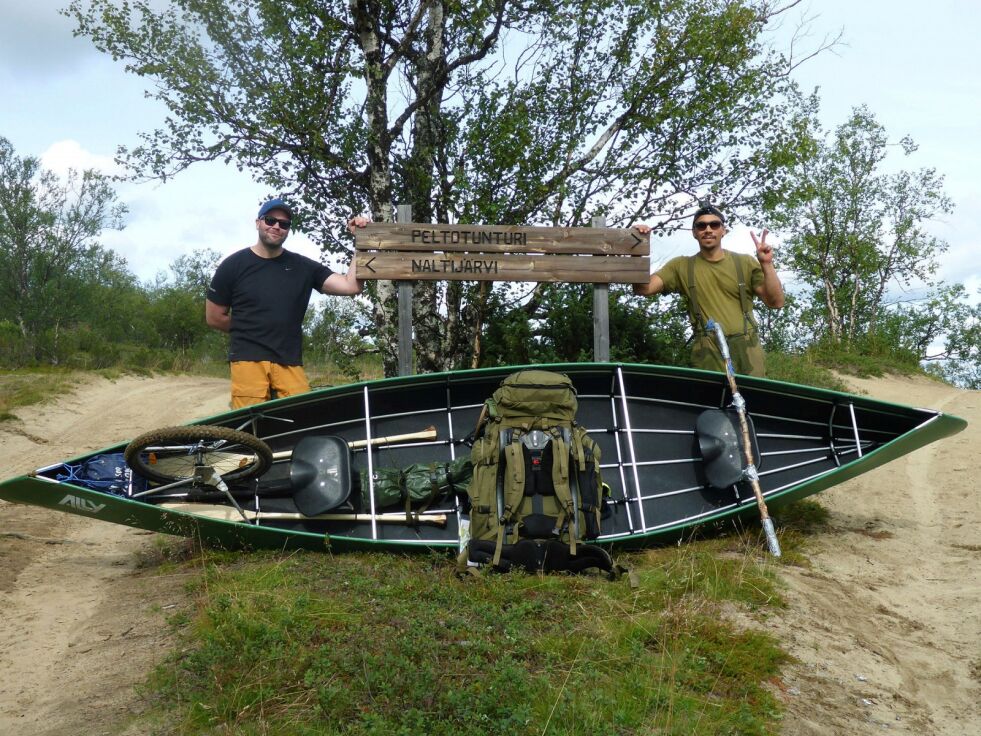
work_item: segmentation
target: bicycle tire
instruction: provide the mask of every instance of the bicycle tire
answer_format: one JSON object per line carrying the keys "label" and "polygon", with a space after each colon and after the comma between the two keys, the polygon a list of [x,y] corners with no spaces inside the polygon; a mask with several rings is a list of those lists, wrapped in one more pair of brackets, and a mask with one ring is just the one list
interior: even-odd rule
{"label": "bicycle tire", "polygon": [[124,451],[125,460],[133,471],[149,480],[161,483],[169,483],[193,477],[198,461],[218,467],[220,457],[227,465],[230,458],[233,462],[232,469],[218,473],[224,482],[240,482],[265,473],[272,464],[273,454],[268,445],[255,435],[225,427],[210,425],[194,425],[161,428],[144,433],[131,441]]}

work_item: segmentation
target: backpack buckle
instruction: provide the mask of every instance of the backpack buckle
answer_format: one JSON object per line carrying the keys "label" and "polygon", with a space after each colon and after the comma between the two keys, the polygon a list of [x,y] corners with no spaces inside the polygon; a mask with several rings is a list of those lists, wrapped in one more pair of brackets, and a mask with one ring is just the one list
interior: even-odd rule
{"label": "backpack buckle", "polygon": [[534,429],[523,434],[520,438],[521,443],[527,448],[532,451],[541,450],[551,441],[551,437],[545,431],[538,429]]}

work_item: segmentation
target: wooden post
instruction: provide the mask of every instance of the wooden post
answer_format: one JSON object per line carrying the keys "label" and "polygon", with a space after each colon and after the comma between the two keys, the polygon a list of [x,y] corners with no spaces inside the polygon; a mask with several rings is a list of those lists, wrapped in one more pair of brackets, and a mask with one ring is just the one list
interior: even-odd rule
{"label": "wooden post", "polygon": [[[610,358],[609,311],[609,283],[593,283],[593,294],[594,362],[608,362]],[[606,228],[606,218],[602,216],[593,217],[591,224],[595,228]]]}
{"label": "wooden post", "polygon": [[[400,376],[413,375],[413,342],[412,315],[413,285],[411,281],[401,280],[397,282],[398,308],[398,370]],[[402,223],[408,223],[412,221],[412,206],[399,204],[397,208],[397,222]]]}

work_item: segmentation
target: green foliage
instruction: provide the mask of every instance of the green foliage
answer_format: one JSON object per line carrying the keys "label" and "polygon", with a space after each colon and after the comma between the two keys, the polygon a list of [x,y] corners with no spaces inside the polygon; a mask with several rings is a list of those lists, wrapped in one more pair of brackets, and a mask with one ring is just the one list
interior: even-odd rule
{"label": "green foliage", "polygon": [[966,388],[981,389],[981,301],[975,299],[972,305],[963,284],[941,285],[926,298],[912,303],[898,305],[890,314],[894,337],[892,342],[905,351],[928,363],[928,370],[947,381]]}
{"label": "green foliage", "polygon": [[684,549],[655,551],[633,559],[642,585],[637,590],[596,577],[505,575],[458,580],[445,556],[343,555],[339,556],[255,554],[248,557],[204,554],[204,576],[195,587],[194,617],[175,621],[183,627],[184,644],[156,673],[152,685],[170,715],[173,733],[220,732],[282,734],[483,734],[769,733],[778,705],[762,684],[777,674],[786,657],[764,633],[736,628],[720,614],[725,602],[754,609],[779,604],[770,569],[754,560],[759,548],[734,539],[719,549],[739,549],[738,555],[688,544]]}
{"label": "green foliage", "polygon": [[108,179],[94,172],[70,173],[64,181],[41,168],[37,159],[17,157],[7,141],[0,137],[0,314],[0,366],[11,368],[50,366],[90,370],[119,366],[137,370],[185,370],[201,363],[224,362],[225,339],[206,327],[203,315],[204,291],[219,254],[207,251],[179,257],[172,266],[172,281],[161,275],[153,285],[140,285],[123,259],[95,242],[104,229],[118,227],[125,208],[115,205]]}
{"label": "green foliage", "polygon": [[361,365],[365,356],[375,351],[363,335],[370,334],[370,317],[361,304],[350,298],[329,296],[323,303],[307,314],[304,332],[304,353],[305,361],[316,364],[333,364],[349,380],[356,380],[362,376]]}
{"label": "green foliage", "polygon": [[842,391],[846,388],[842,381],[831,372],[830,367],[822,362],[821,357],[812,350],[808,350],[801,354],[797,354],[778,351],[767,351],[766,357],[767,377],[776,380],[834,390]]}
{"label": "green foliage", "polygon": [[796,295],[788,291],[785,295],[785,305],[779,309],[756,308],[755,313],[760,330],[761,341],[767,353],[786,353],[799,352],[805,349],[809,343],[809,333],[807,327],[809,315],[806,304]]}
{"label": "green foliage", "polygon": [[[730,210],[754,205],[766,183],[779,180],[779,168],[797,161],[804,151],[797,134],[808,111],[789,76],[790,60],[767,45],[765,32],[771,20],[793,5],[751,0],[594,0],[584,3],[487,0],[465,3],[299,1],[185,0],[161,10],[146,1],[74,0],[67,12],[77,23],[77,32],[151,82],[152,94],[170,110],[161,129],[145,134],[141,146],[120,152],[136,175],[165,178],[202,160],[234,162],[272,189],[298,201],[297,225],[332,253],[350,249],[341,223],[352,213],[370,210],[376,219],[392,220],[393,201],[411,204],[415,221],[582,226],[598,215],[618,225],[657,216],[659,231],[675,229],[698,195],[709,193]],[[416,286],[413,312],[418,368],[421,372],[495,362],[500,355],[482,356],[479,345],[493,308],[486,288],[432,282]],[[395,371],[393,286],[385,282],[373,285],[375,335],[389,375]],[[502,321],[517,331],[512,337],[488,336],[495,345],[524,343],[523,306]],[[632,355],[635,346],[619,340],[618,350]],[[624,338],[639,336],[639,324],[623,332]],[[658,352],[647,335],[642,352]],[[582,352],[577,344],[561,348],[567,354]]]}
{"label": "green foliage", "polygon": [[99,369],[116,366],[147,370],[187,368],[196,361],[222,352],[221,344],[205,325],[203,317],[203,293],[218,255],[212,252],[179,257],[174,263],[174,283],[161,279],[154,285],[140,286],[122,259],[96,242],[104,230],[119,227],[125,209],[117,204],[107,178],[92,171],[70,172],[64,180],[41,168],[37,159],[16,157],[7,140],[0,138],[0,312],[6,316],[0,323],[0,365],[7,367],[58,366],[82,369]]}
{"label": "green foliage", "polygon": [[[947,244],[927,234],[926,223],[952,210],[952,203],[943,191],[943,178],[930,168],[887,174],[882,171],[890,144],[884,128],[867,108],[861,107],[827,139],[814,123],[806,132],[814,154],[792,168],[767,203],[774,220],[794,233],[784,247],[787,264],[804,286],[798,316],[799,334],[819,352],[842,353],[834,359],[848,362],[851,358],[911,367],[925,359],[945,357],[960,363],[978,355],[977,335],[970,330],[978,318],[965,301],[962,287],[938,285],[935,278],[940,256],[947,250]],[[896,295],[915,289],[927,295],[918,302],[901,303]],[[905,138],[898,142],[906,156],[917,150],[911,139]],[[932,343],[946,342],[944,354],[931,357]]]}
{"label": "green foliage", "polygon": [[827,341],[817,342],[808,348],[806,355],[809,360],[828,369],[862,377],[877,377],[889,372],[904,373],[912,373],[920,371],[919,366],[915,361],[909,361],[909,355],[902,353],[896,354],[891,350],[892,346],[872,339],[860,341],[847,348]]}
{"label": "green foliage", "polygon": [[6,325],[14,325],[20,334],[2,349],[4,356],[24,361],[58,363],[64,352],[59,341],[79,322],[78,317],[91,303],[87,286],[104,273],[110,273],[119,266],[118,259],[99,245],[97,240],[102,231],[120,227],[125,208],[115,203],[115,196],[106,177],[94,171],[70,171],[64,179],[40,167],[40,161],[33,157],[18,158],[8,140],[0,137],[0,310]]}
{"label": "green foliage", "polygon": [[[541,284],[525,294],[518,288],[495,290],[488,303],[488,326],[482,342],[481,366],[539,363],[592,361],[594,357],[593,308],[593,286],[580,284]],[[687,340],[688,324],[686,313],[677,300],[666,299],[659,302],[633,296],[628,287],[611,285],[609,293],[610,358],[617,361],[685,365],[688,358]],[[503,300],[509,294],[514,301]]]}

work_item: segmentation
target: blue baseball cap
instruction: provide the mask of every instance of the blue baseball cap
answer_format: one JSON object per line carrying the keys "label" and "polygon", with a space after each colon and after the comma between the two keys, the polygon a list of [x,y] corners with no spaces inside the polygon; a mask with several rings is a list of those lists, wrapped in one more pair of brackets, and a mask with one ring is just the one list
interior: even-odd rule
{"label": "blue baseball cap", "polygon": [[258,212],[257,219],[264,217],[269,212],[275,209],[283,210],[291,219],[293,215],[292,209],[282,198],[273,198],[264,203],[260,208]]}

